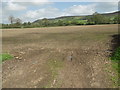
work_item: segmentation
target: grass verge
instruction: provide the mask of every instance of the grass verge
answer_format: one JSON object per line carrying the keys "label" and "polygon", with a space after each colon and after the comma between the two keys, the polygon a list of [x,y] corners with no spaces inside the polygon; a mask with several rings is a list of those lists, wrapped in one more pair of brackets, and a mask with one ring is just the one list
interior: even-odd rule
{"label": "grass verge", "polygon": [[9,60],[13,58],[14,57],[9,54],[5,53],[4,54],[0,54],[0,62],[2,62],[6,60]]}
{"label": "grass verge", "polygon": [[117,79],[116,76],[112,77],[112,81],[116,84],[114,85],[119,87],[120,85],[119,79],[120,73],[120,69],[119,65],[120,61],[120,47],[118,47],[111,58],[112,62],[112,66],[113,68],[116,72],[118,76],[117,75]]}
{"label": "grass verge", "polygon": [[118,47],[115,52],[113,56],[112,55],[111,60],[118,61],[120,60],[120,47]]}

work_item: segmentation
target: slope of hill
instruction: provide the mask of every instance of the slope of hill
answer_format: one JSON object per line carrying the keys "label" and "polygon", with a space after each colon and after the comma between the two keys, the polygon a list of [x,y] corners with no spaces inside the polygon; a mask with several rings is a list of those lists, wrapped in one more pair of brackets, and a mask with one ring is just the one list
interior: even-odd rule
{"label": "slope of hill", "polygon": [[[77,20],[77,19],[82,20],[86,20],[86,17],[89,17],[93,15],[86,15],[84,16],[64,16],[53,18],[47,19],[48,18],[40,19],[39,19],[33,22],[34,23],[38,23],[43,20],[45,19],[50,20],[48,21],[52,21],[55,20],[53,21],[64,20],[74,20],[72,19]],[[115,11],[117,12],[109,13],[104,13],[100,15],[102,15],[106,17],[113,17],[117,16],[120,12],[120,11]]]}
{"label": "slope of hill", "polygon": [[109,13],[105,13],[101,15],[108,16],[115,16],[120,14],[120,11],[115,11],[117,12]]}

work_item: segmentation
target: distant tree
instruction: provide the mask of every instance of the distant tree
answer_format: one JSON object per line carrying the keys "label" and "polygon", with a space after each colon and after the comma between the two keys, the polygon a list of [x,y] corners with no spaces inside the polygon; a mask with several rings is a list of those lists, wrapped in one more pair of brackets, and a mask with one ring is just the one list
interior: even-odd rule
{"label": "distant tree", "polygon": [[23,21],[19,18],[16,18],[15,21],[17,25],[20,25],[22,22]]}
{"label": "distant tree", "polygon": [[113,20],[115,24],[120,24],[120,16],[118,14],[116,17],[115,16]]}
{"label": "distant tree", "polygon": [[31,22],[28,22],[28,25],[31,25]]}
{"label": "distant tree", "polygon": [[100,13],[96,12],[94,13],[92,14],[94,15],[98,15]]}
{"label": "distant tree", "polygon": [[10,17],[8,18],[11,24],[13,24],[14,20],[15,20],[14,16],[10,15],[12,16],[8,16]]}
{"label": "distant tree", "polygon": [[103,19],[102,15],[101,15],[96,12],[93,14],[93,18],[92,18],[96,25],[97,24],[101,24],[103,20]]}
{"label": "distant tree", "polygon": [[63,26],[64,24],[62,20],[58,20],[57,25],[59,26]]}
{"label": "distant tree", "polygon": [[76,20],[72,20],[71,24],[76,25],[77,25],[77,21]]}
{"label": "distant tree", "polygon": [[109,22],[109,19],[102,15],[96,12],[94,13],[93,14],[93,15],[88,17],[87,20],[88,18],[88,23],[101,24],[105,24]]}
{"label": "distant tree", "polygon": [[25,26],[28,24],[25,22],[22,24]]}
{"label": "distant tree", "polygon": [[42,22],[43,26],[48,26],[49,24],[49,20],[47,18],[43,18],[45,19],[42,19]]}

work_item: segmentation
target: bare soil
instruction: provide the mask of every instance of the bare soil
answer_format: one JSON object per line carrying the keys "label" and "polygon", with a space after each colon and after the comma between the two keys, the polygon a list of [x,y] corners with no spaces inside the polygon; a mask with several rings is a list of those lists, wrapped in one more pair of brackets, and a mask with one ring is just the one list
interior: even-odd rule
{"label": "bare soil", "polygon": [[[3,42],[2,46],[3,50],[3,53],[9,53],[15,57],[11,60],[4,61],[2,65],[3,73],[2,71],[3,83],[3,88],[108,88],[112,87],[112,81],[108,77],[108,73],[105,71],[106,65],[110,63],[109,58],[111,41],[112,37],[111,36],[117,33],[118,28],[117,25],[94,25],[90,26],[72,26],[60,27],[38,28],[16,29],[7,29],[2,30],[2,36]],[[72,58],[72,60],[70,60],[71,53],[73,53]]]}

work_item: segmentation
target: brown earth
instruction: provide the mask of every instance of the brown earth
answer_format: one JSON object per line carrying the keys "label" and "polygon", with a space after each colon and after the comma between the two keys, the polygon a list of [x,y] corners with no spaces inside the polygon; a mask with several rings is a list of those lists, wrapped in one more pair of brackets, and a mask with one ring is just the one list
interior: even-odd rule
{"label": "brown earth", "polygon": [[[95,25],[91,26],[77,26],[55,27],[46,28],[16,29],[7,29],[2,31],[2,35],[3,43],[2,45],[3,49],[3,53],[9,53],[15,57],[11,60],[4,61],[2,65],[3,73],[3,84],[3,88],[108,88],[112,87],[112,82],[109,77],[108,79],[108,74],[105,70],[106,65],[110,64],[109,58],[110,50],[109,52],[112,37],[111,36],[117,33],[118,28],[117,25]],[[70,57],[72,52],[73,53],[72,60],[71,62]]]}

